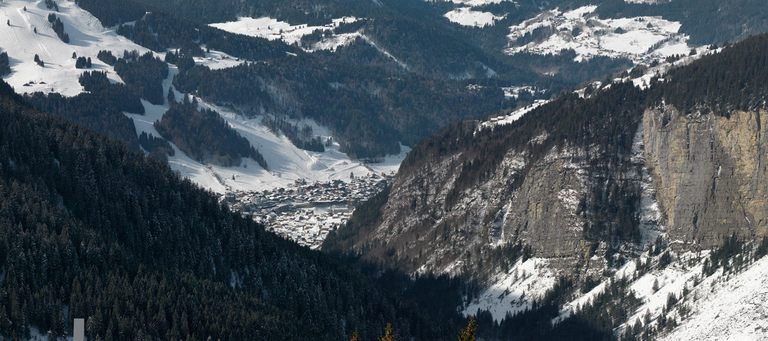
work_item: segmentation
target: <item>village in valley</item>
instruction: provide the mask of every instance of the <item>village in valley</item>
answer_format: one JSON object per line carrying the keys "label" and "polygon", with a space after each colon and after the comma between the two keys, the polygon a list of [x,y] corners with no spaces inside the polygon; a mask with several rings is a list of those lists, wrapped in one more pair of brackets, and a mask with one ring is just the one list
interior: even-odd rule
{"label": "village in valley", "polygon": [[362,177],[355,177],[350,173],[350,181],[336,180],[310,183],[305,180],[297,180],[292,186],[268,190],[243,192],[244,191],[230,192],[221,199],[232,209],[265,225],[266,229],[305,246],[315,249],[319,248],[329,232],[346,223],[357,206],[379,193],[393,180],[393,174],[372,174]]}

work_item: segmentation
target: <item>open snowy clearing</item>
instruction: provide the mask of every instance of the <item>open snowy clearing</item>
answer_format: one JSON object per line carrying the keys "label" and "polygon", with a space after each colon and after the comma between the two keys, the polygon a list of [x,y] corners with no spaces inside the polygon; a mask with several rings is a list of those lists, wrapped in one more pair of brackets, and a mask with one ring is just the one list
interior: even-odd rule
{"label": "open snowy clearing", "polygon": [[[330,31],[344,24],[354,23],[360,19],[353,17],[345,17],[333,19],[331,23],[320,26],[312,26],[305,24],[294,25],[269,17],[254,18],[242,17],[235,21],[220,23],[216,23],[209,25],[225,31],[240,34],[272,40],[281,40],[287,44],[291,45],[295,44],[300,45],[302,38],[317,31]],[[335,50],[339,45],[347,42],[348,34],[343,37],[335,39],[340,42],[336,45],[327,43],[314,48],[321,49]]]}
{"label": "open snowy clearing", "polygon": [[[11,63],[12,73],[4,78],[18,93],[57,92],[65,96],[74,96],[84,91],[77,79],[84,70],[74,68],[76,60],[72,58],[73,52],[78,56],[91,57],[94,70],[107,71],[110,79],[121,83],[120,77],[114,73],[110,67],[97,59],[96,55],[99,50],[108,50],[120,56],[124,50],[138,50],[141,54],[148,50],[115,33],[114,30],[104,28],[99,21],[89,13],[79,8],[74,2],[62,1],[58,4],[60,11],[56,12],[47,9],[43,1],[33,1],[10,0],[0,3],[0,47],[8,53]],[[52,12],[64,22],[65,32],[70,36],[70,44],[65,43],[58,38],[47,19]],[[33,59],[36,54],[46,63],[44,67],[37,65]]]}
{"label": "open snowy clearing", "polygon": [[610,18],[599,18],[595,12],[598,6],[586,6],[564,12],[558,9],[546,11],[517,25],[510,27],[509,46],[505,52],[511,54],[526,52],[536,54],[558,54],[566,50],[576,51],[575,61],[582,61],[598,56],[629,59],[636,63],[646,63],[665,57],[675,55],[687,55],[691,48],[688,43],[689,37],[679,32],[682,24],[657,17]]}
{"label": "open snowy clearing", "polygon": [[462,7],[449,11],[443,15],[450,21],[464,26],[477,27],[481,27],[492,26],[497,21],[502,19],[506,16],[497,16],[490,12],[478,11],[473,10],[467,7]]}

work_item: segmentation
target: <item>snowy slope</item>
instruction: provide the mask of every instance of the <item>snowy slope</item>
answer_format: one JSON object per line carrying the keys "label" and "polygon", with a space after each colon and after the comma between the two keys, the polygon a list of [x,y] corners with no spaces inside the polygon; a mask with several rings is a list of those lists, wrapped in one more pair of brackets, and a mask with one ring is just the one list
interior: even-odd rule
{"label": "snowy slope", "polygon": [[[57,92],[67,96],[74,96],[84,91],[77,78],[86,70],[76,69],[72,53],[92,58],[93,69],[107,71],[110,78],[118,83],[122,81],[111,67],[98,60],[96,56],[99,50],[108,50],[119,56],[126,50],[138,50],[141,54],[148,50],[102,26],[100,21],[71,1],[58,1],[60,12],[54,14],[60,17],[71,40],[69,44],[62,42],[51,29],[46,17],[53,11],[48,10],[42,0],[34,1],[11,0],[0,3],[0,47],[8,52],[11,62],[12,73],[4,79],[19,93],[46,92]],[[391,173],[397,170],[408,149],[404,146],[402,154],[388,157],[381,163],[369,165],[353,160],[333,146],[323,153],[308,152],[295,147],[287,138],[276,135],[260,124],[261,118],[247,119],[227,109],[200,102],[204,105],[218,111],[231,126],[252,143],[264,156],[270,167],[270,171],[263,170],[254,160],[246,159],[241,167],[223,167],[202,164],[190,158],[172,144],[176,154],[168,159],[171,167],[200,185],[215,192],[262,190],[288,186],[298,179],[313,181],[325,181],[338,179],[349,181],[350,173],[362,176],[374,173]],[[154,105],[142,100],[146,115],[126,114],[129,118],[133,119],[137,134],[144,132],[160,137],[153,125],[168,110],[168,105]],[[210,51],[203,57],[195,59],[196,63],[215,69],[232,67],[246,62],[218,51]],[[301,34],[310,33],[316,28],[304,27],[283,32],[290,39],[300,39]],[[165,93],[171,88],[173,77],[179,72],[175,66],[170,65],[170,74],[163,84]],[[310,121],[301,122],[312,127],[320,136],[331,136],[328,130]],[[45,67],[38,66],[32,59],[36,53],[45,61]],[[328,28],[357,19],[343,18],[333,22]],[[182,98],[183,94],[176,92],[177,98]],[[11,26],[4,25],[10,19]],[[37,27],[38,35],[32,31]]]}
{"label": "snowy slope", "polygon": [[[125,50],[137,50],[143,53],[146,49],[118,35],[112,30],[104,28],[96,18],[70,1],[60,1],[58,13],[48,10],[43,1],[32,1],[10,0],[0,3],[0,47],[7,51],[11,60],[12,73],[4,79],[20,93],[45,92],[58,92],[66,96],[74,96],[84,91],[78,82],[79,75],[85,70],[75,69],[75,60],[71,58],[73,53],[92,58],[94,70],[109,70],[108,76],[115,81],[121,81],[111,68],[95,58],[99,50],[108,50],[121,54]],[[70,43],[66,44],[57,37],[47,20],[48,13],[55,13],[64,23],[65,30],[70,37]],[[45,67],[38,66],[33,60],[35,53],[45,62]],[[11,26],[5,24],[10,20]],[[38,34],[33,32],[36,27]],[[27,11],[22,10],[26,5]]]}
{"label": "snowy slope", "polygon": [[531,309],[534,300],[539,300],[556,284],[557,276],[551,270],[547,259],[539,258],[531,258],[523,262],[522,259],[516,263],[508,273],[497,275],[490,287],[481,293],[480,297],[471,302],[463,311],[465,315],[473,315],[479,310],[488,310],[492,315],[494,320],[500,321],[508,314],[513,314]]}
{"label": "snowy slope", "polygon": [[[536,54],[558,54],[565,50],[575,50],[577,62],[599,56],[629,59],[636,63],[646,63],[661,58],[673,55],[687,55],[691,48],[688,43],[689,37],[679,32],[681,24],[658,17],[606,18],[599,18],[595,12],[598,6],[585,6],[564,12],[559,9],[545,11],[536,16],[510,28],[509,45],[505,52],[511,54],[526,52]],[[533,41],[522,40],[535,34]]]}
{"label": "snowy slope", "polygon": [[[270,169],[266,171],[252,159],[244,159],[241,167],[226,167],[202,164],[190,158],[173,145],[177,154],[169,158],[169,165],[183,176],[189,178],[204,187],[221,194],[232,191],[259,191],[289,186],[299,179],[310,181],[349,180],[350,172],[363,177],[372,173],[389,173],[396,172],[409,149],[403,146],[401,154],[386,157],[383,162],[374,164],[365,164],[360,161],[351,160],[348,156],[338,150],[338,145],[332,146],[322,153],[305,151],[296,147],[285,136],[278,136],[261,124],[261,118],[245,118],[229,109],[210,104],[198,98],[199,105],[217,111],[237,132],[248,140],[264,157]],[[154,105],[142,100],[146,111],[146,115],[125,114],[133,119],[138,134],[144,132],[160,137],[153,125],[168,109],[168,105]],[[300,123],[310,125],[315,133],[323,137],[332,136],[326,129],[308,120]],[[164,92],[168,91],[171,86],[172,78],[179,72],[175,66],[170,65],[169,77],[163,82]],[[176,92],[176,98],[183,99],[183,94]]]}
{"label": "snowy slope", "polygon": [[671,333],[661,338],[661,340],[711,340],[714,336],[719,340],[768,340],[768,272],[768,258],[764,257],[753,264],[745,271],[726,280],[716,274],[699,285],[699,290],[693,291],[692,296],[703,296],[696,302],[689,303],[693,306],[692,315],[687,319],[683,320],[682,324]]}

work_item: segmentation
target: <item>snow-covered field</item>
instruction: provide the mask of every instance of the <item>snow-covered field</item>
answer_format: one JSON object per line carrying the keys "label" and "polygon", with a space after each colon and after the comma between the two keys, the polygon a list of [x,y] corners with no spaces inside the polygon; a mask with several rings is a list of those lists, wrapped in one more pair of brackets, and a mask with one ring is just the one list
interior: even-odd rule
{"label": "snow-covered field", "polygon": [[[216,23],[209,25],[225,31],[240,34],[272,40],[281,40],[290,45],[301,45],[301,40],[304,36],[309,35],[317,31],[324,32],[331,31],[343,24],[354,23],[360,19],[353,17],[345,17],[333,19],[331,23],[320,26],[312,26],[305,24],[294,25],[269,17],[254,18],[242,17],[235,21],[220,23]],[[305,50],[334,50],[340,46],[348,44],[358,37],[356,33],[346,33],[346,34],[332,35],[314,46]]]}
{"label": "snow-covered field", "polygon": [[[509,45],[505,52],[511,54],[526,52],[536,54],[558,54],[566,50],[574,50],[577,55],[575,61],[587,60],[596,56],[604,56],[618,58],[627,58],[636,63],[645,63],[672,55],[687,55],[691,48],[688,43],[689,37],[679,32],[681,24],[658,17],[608,18],[599,18],[595,12],[598,6],[586,6],[564,12],[558,9],[545,11],[536,16],[510,28]],[[541,35],[530,41],[519,42],[531,34]]]}
{"label": "snow-covered field", "polygon": [[497,16],[489,12],[477,11],[467,7],[462,7],[451,10],[443,15],[450,21],[464,26],[479,27],[491,26],[497,21],[502,19],[506,16]]}
{"label": "snow-covered field", "polygon": [[498,4],[504,2],[518,3],[514,0],[429,0],[427,1],[438,2],[442,1],[445,2],[451,2],[455,4],[469,6],[473,7],[477,7],[490,4]]}
{"label": "snow-covered field", "polygon": [[[104,28],[98,20],[89,13],[79,8],[73,1],[59,1],[59,13],[48,10],[43,1],[8,0],[0,3],[0,48],[8,52],[11,63],[12,73],[4,78],[18,93],[57,92],[67,96],[74,96],[83,91],[77,79],[84,70],[76,69],[73,54],[92,58],[93,70],[108,70],[108,77],[115,81],[121,81],[111,68],[97,59],[96,55],[99,50],[108,50],[121,55],[123,50],[137,50],[142,53],[148,50],[117,34],[111,29]],[[49,13],[54,13],[61,19],[70,38],[70,43],[66,44],[59,39],[47,20]],[[44,67],[38,66],[33,60],[36,54],[46,63]]]}

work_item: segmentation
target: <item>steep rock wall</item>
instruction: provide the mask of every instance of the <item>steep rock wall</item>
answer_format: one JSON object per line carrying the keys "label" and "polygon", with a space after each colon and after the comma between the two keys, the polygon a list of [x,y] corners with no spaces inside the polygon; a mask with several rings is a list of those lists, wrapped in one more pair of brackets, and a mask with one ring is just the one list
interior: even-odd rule
{"label": "steep rock wall", "polygon": [[708,113],[696,112],[685,116],[671,105],[646,110],[643,118],[644,138],[646,158],[658,190],[657,195],[667,222],[670,243],[688,244],[696,248],[710,248],[721,244],[723,239],[735,233],[745,239],[768,234],[768,183],[764,181],[768,175],[768,166],[765,161],[768,156],[768,114],[764,110],[748,112],[744,111],[735,111],[728,117]]}

